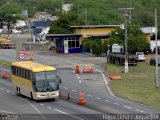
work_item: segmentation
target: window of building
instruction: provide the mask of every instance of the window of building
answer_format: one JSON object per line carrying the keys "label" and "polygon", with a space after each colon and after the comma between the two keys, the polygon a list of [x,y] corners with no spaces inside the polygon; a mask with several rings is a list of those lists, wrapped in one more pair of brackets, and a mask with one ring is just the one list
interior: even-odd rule
{"label": "window of building", "polygon": [[69,38],[65,38],[64,40],[68,40],[68,47],[71,48],[79,48],[80,47],[79,38],[73,37]]}

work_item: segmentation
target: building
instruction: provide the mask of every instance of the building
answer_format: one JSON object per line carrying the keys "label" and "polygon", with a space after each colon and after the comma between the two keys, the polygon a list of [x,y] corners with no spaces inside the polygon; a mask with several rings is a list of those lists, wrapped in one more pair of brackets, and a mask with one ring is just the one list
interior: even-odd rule
{"label": "building", "polygon": [[115,30],[117,28],[122,26],[118,25],[88,25],[86,26],[71,26],[71,28],[73,28],[75,32],[75,34],[81,34],[83,38],[97,38],[95,37],[104,38],[108,38],[111,32]]}
{"label": "building", "polygon": [[59,53],[80,53],[84,51],[86,51],[85,50],[82,45],[83,43],[83,39],[86,38],[95,38],[106,39],[108,38],[110,33],[116,29],[118,27],[120,27],[120,25],[93,25],[89,26],[72,26],[70,27],[76,31],[72,34],[48,34],[47,33],[46,38],[56,43],[56,51]]}
{"label": "building", "polygon": [[47,34],[46,37],[48,39],[51,41],[53,41],[56,45],[56,51],[59,53],[81,53],[82,51],[82,45],[81,38],[81,34]]}
{"label": "building", "polygon": [[62,11],[63,13],[67,13],[71,10],[71,6],[72,8],[73,4],[62,4]]}

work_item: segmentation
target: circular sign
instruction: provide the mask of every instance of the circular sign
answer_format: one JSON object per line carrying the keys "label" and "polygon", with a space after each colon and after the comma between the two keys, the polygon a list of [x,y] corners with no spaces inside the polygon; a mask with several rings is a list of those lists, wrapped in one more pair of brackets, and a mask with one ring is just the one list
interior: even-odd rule
{"label": "circular sign", "polygon": [[19,53],[18,57],[19,57],[20,60],[23,60],[25,58],[25,54],[23,53]]}

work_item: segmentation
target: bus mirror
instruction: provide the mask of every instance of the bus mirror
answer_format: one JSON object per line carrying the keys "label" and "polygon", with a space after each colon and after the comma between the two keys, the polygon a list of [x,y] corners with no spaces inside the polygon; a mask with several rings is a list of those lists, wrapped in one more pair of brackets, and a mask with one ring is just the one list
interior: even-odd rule
{"label": "bus mirror", "polygon": [[57,76],[58,79],[60,84],[62,83],[60,76]]}
{"label": "bus mirror", "polygon": [[62,83],[61,78],[59,79],[60,85]]}

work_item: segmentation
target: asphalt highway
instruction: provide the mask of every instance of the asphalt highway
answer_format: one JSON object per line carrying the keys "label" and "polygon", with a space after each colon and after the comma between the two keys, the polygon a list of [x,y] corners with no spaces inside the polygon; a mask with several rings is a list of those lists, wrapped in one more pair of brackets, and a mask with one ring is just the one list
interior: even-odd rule
{"label": "asphalt highway", "polygon": [[[125,100],[119,97],[115,96],[112,92],[109,87],[109,81],[107,76],[104,72],[104,70],[102,66],[102,64],[106,62],[104,56],[103,58],[99,57],[91,57],[81,54],[71,54],[63,55],[65,54],[61,55],[36,55],[33,57],[34,61],[55,66],[58,68],[58,73],[61,77],[62,78],[62,82],[61,87],[60,86],[62,96],[64,96],[70,98],[69,100],[77,102],[77,101],[79,97],[79,93],[80,91],[84,93],[85,98],[87,105],[88,106],[95,109],[105,112],[129,114],[156,114],[160,113],[160,110],[156,109],[153,109],[152,107],[138,103],[131,101]],[[16,60],[15,54],[15,50],[0,50],[0,59],[5,59],[3,60],[11,61]],[[86,74],[81,72],[80,74],[75,74],[75,65],[76,65],[79,64],[80,66],[80,71],[82,71],[85,65],[87,66],[91,66],[93,67],[95,72],[93,73],[88,73]],[[46,101],[45,105],[51,104],[47,102]]]}

